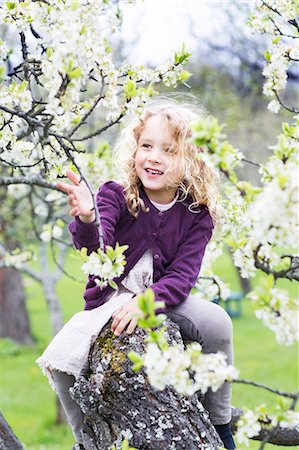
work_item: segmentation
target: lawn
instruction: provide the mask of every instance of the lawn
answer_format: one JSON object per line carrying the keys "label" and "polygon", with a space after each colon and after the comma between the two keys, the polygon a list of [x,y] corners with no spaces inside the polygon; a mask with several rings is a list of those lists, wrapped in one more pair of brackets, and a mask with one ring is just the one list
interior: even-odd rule
{"label": "lawn", "polygon": [[[51,330],[46,305],[43,299],[40,287],[34,282],[27,280],[26,287],[28,298],[27,302],[33,333],[37,343],[31,347],[22,347],[13,345],[10,341],[4,340],[0,341],[1,368],[1,410],[9,423],[27,450],[69,450],[73,444],[72,434],[66,425],[55,425],[55,396],[35,362],[51,338]],[[243,311],[242,316],[234,319],[235,364],[240,370],[240,377],[253,380],[286,391],[293,391],[297,390],[298,371],[296,346],[288,347],[277,344],[271,331],[267,330],[254,316],[252,305],[247,301],[242,301]],[[64,276],[58,284],[58,293],[61,300],[65,320],[83,307],[82,296],[84,284],[73,281]],[[250,408],[262,403],[272,404],[276,396],[258,388],[235,384],[233,391],[233,405]],[[228,254],[216,263],[215,269],[225,279],[229,281],[233,290],[239,290],[238,281],[233,269]],[[67,269],[74,275],[83,278],[77,262],[68,258]],[[284,285],[296,296],[296,286],[284,281]],[[258,449],[260,443],[251,441],[250,450]],[[277,447],[267,444],[266,449],[277,449]],[[258,283],[260,278],[256,278],[253,283]]]}

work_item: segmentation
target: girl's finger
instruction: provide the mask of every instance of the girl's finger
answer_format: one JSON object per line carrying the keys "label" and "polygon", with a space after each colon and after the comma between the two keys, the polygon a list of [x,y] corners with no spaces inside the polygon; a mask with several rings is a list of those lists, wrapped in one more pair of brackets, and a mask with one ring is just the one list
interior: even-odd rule
{"label": "girl's finger", "polygon": [[73,184],[78,186],[80,183],[80,176],[76,174],[73,170],[69,169],[67,169],[66,174],[67,178],[69,178],[69,179]]}
{"label": "girl's finger", "polygon": [[133,318],[127,328],[127,334],[131,334],[135,329],[137,324],[137,319],[135,318]]}
{"label": "girl's finger", "polygon": [[75,197],[73,196],[68,196],[68,200],[67,201],[69,205],[69,206],[73,206],[73,207],[78,205],[78,203]]}
{"label": "girl's finger", "polygon": [[113,333],[120,322],[127,313],[125,310],[121,309],[119,313],[115,316],[111,326],[111,330]]}
{"label": "girl's finger", "polygon": [[122,309],[122,307],[118,307],[120,308],[116,309],[112,315],[112,318],[116,317],[118,314]]}
{"label": "girl's finger", "polygon": [[79,215],[79,211],[78,207],[75,207],[71,209],[69,213],[72,217],[73,216]]}
{"label": "girl's finger", "polygon": [[131,314],[127,313],[119,323],[116,328],[114,332],[115,336],[119,336],[126,327],[129,322],[130,322],[132,318]]}
{"label": "girl's finger", "polygon": [[62,191],[68,194],[70,194],[72,191],[72,186],[66,183],[59,181],[56,183],[56,187]]}

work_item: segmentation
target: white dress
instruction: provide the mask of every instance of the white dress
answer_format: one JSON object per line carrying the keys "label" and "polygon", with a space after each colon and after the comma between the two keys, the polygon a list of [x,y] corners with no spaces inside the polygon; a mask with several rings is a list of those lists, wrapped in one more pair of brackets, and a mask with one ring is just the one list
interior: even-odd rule
{"label": "white dress", "polygon": [[[51,370],[56,370],[70,374],[76,378],[88,369],[88,357],[91,346],[103,328],[110,319],[114,311],[131,299],[134,295],[139,293],[152,284],[153,278],[153,263],[152,250],[148,249],[122,282],[120,288],[114,292],[108,301],[102,305],[91,310],[83,311],[75,314],[64,326],[53,339],[44,352],[36,361],[42,371],[48,378],[50,384],[54,389],[54,385]],[[165,204],[159,204],[152,202],[156,208],[162,211],[169,209],[173,206],[177,199],[177,196],[171,203]]]}

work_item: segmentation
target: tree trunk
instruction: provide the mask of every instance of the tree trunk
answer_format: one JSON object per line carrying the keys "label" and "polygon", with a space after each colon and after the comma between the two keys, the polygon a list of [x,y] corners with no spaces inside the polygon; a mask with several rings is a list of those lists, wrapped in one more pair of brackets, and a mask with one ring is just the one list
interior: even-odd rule
{"label": "tree trunk", "polygon": [[0,450],[24,450],[24,448],[20,442],[14,434],[8,424],[0,412]]}
{"label": "tree trunk", "polygon": [[[61,271],[54,273],[51,272],[47,254],[47,246],[41,241],[40,246],[41,274],[41,281],[45,299],[47,303],[51,325],[53,337],[60,331],[64,324],[62,311],[58,296],[57,297],[56,289],[57,283],[62,273]],[[55,424],[67,423],[67,419],[63,408],[58,397],[56,397],[56,413]],[[65,249],[60,249],[61,254],[60,255],[64,263]]]}
{"label": "tree trunk", "polygon": [[[124,333],[118,339],[110,332],[111,322],[104,327],[90,352],[90,372],[84,377],[80,377],[71,390],[71,394],[85,414],[84,447],[89,450],[109,450],[114,443],[118,449],[122,440],[126,435],[131,446],[135,447],[139,450],[191,450],[212,449],[217,450],[221,444],[217,433],[209,420],[208,415],[199,400],[198,395],[182,396],[170,387],[166,387],[163,391],[159,391],[151,386],[143,369],[137,372],[131,371],[132,364],[127,357],[128,351],[132,350],[142,354],[145,349],[144,339],[146,335],[145,331],[139,328],[130,336]],[[167,340],[170,344],[179,343],[183,346],[182,339],[177,325],[167,319],[166,323],[167,327],[166,336]]]}
{"label": "tree trunk", "polygon": [[0,273],[0,338],[10,338],[20,344],[29,345],[34,342],[31,333],[29,320],[25,305],[25,295],[21,275],[15,268],[1,268]]}
{"label": "tree trunk", "polygon": [[237,271],[239,279],[242,289],[244,296],[250,292],[252,288],[251,289],[251,284],[249,279],[247,278],[242,278],[238,269]]}

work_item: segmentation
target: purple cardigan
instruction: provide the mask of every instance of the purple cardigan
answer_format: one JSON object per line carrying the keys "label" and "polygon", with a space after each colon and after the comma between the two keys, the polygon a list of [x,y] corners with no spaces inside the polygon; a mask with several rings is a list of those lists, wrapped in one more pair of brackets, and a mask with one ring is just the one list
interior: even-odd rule
{"label": "purple cardigan", "polygon": [[[206,246],[212,236],[213,226],[211,217],[206,206],[202,207],[199,213],[193,213],[188,210],[188,206],[191,202],[190,197],[182,202],[178,201],[168,210],[164,212],[159,211],[150,201],[143,189],[140,190],[140,196],[149,210],[148,214],[140,210],[137,220],[132,216],[127,209],[122,187],[115,182],[111,181],[102,185],[97,194],[97,203],[100,213],[105,245],[114,246],[117,242],[121,245],[128,243],[129,247],[125,253],[127,263],[123,274],[115,280],[118,285],[127,276],[129,272],[146,251],[151,247],[153,254],[153,283],[150,287],[154,290],[156,301],[164,301],[166,307],[157,312],[167,311],[169,307],[178,305],[187,298],[198,277]],[[89,252],[96,251],[99,246],[99,235],[95,223],[85,224],[77,216],[69,225],[75,247],[79,249],[86,246]],[[109,285],[102,290],[94,281],[95,276],[90,276],[84,295],[86,311],[92,309],[104,303],[113,290]]]}

